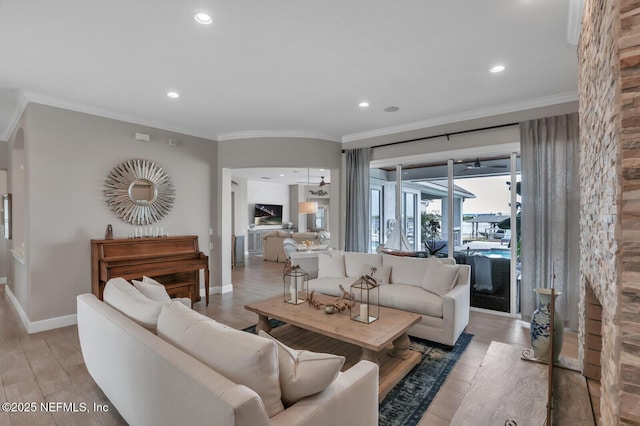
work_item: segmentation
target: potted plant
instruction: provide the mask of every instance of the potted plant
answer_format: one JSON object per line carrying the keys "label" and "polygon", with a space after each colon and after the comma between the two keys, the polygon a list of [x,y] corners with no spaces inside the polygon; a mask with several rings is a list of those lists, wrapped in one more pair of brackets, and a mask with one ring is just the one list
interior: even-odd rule
{"label": "potted plant", "polygon": [[440,217],[434,214],[423,212],[421,215],[421,220],[422,238],[427,252],[432,256],[436,256],[447,244],[443,242],[438,244],[438,240],[440,236],[441,227],[440,222]]}

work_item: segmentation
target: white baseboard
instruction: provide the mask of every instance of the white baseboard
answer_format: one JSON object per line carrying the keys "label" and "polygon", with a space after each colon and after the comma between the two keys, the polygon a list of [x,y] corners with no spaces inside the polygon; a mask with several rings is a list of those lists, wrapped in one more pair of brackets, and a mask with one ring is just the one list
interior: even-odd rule
{"label": "white baseboard", "polygon": [[14,306],[28,334],[32,334],[45,331],[77,324],[77,315],[75,314],[59,317],[36,321],[31,321],[26,314],[24,310],[11,290],[7,285],[5,292]]}
{"label": "white baseboard", "polygon": [[[233,292],[233,284],[227,284],[229,285],[220,286],[216,286],[210,287],[209,292],[210,295],[217,294],[223,294]],[[201,297],[205,297],[205,290],[201,288],[200,291],[200,295]]]}

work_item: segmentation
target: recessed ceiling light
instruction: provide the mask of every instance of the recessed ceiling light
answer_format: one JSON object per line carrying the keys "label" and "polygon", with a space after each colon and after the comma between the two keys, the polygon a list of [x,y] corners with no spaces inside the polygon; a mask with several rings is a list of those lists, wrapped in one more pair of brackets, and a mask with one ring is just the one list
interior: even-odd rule
{"label": "recessed ceiling light", "polygon": [[501,65],[497,65],[493,67],[490,70],[491,73],[497,73],[501,72],[505,70],[505,66]]}
{"label": "recessed ceiling light", "polygon": [[278,176],[283,177],[285,176],[285,174],[281,174]]}
{"label": "recessed ceiling light", "polygon": [[166,94],[169,98],[176,99],[180,97],[179,93],[175,91],[168,91]]}
{"label": "recessed ceiling light", "polygon": [[359,103],[359,107],[364,108],[366,108],[370,106],[369,102],[363,101]]}
{"label": "recessed ceiling light", "polygon": [[199,24],[208,25],[212,23],[212,19],[210,15],[206,13],[202,12],[198,12],[194,16],[195,21],[199,23]]}

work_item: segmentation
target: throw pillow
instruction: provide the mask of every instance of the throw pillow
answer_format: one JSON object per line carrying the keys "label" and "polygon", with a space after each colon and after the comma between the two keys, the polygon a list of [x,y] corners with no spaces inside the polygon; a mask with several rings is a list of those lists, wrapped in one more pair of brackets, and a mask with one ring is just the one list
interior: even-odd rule
{"label": "throw pillow", "polygon": [[442,296],[449,292],[456,284],[460,269],[458,265],[448,265],[443,263],[436,259],[428,259],[429,265],[421,286],[426,290],[439,295]]}
{"label": "throw pillow", "polygon": [[114,308],[137,323],[155,333],[158,319],[161,309],[168,302],[158,302],[150,299],[145,296],[131,284],[123,278],[119,277],[110,279],[106,285],[103,294],[103,299],[105,303]]}
{"label": "throw pillow", "polygon": [[[364,264],[362,268],[361,275],[368,275],[375,279],[378,285],[388,284],[390,283],[391,267],[387,266],[387,267]],[[375,268],[375,270],[372,274],[372,268]]]}
{"label": "throw pillow", "polygon": [[156,281],[150,278],[144,276],[142,281],[132,280],[134,287],[149,299],[160,302],[170,302],[171,299],[164,286]]}
{"label": "throw pillow", "polygon": [[342,251],[332,251],[324,253],[319,253],[318,258],[318,278],[345,278],[345,273],[344,256]]}
{"label": "throw pillow", "polygon": [[158,336],[199,360],[237,384],[245,385],[257,393],[262,400],[269,418],[283,411],[279,381],[278,350],[276,344],[272,341],[256,335],[231,328],[186,307],[178,302],[173,302],[163,308],[158,319]]}
{"label": "throw pillow", "polygon": [[345,361],[345,357],[329,354],[294,350],[261,330],[258,335],[274,340],[278,348],[279,378],[283,401],[287,405],[292,405],[304,397],[318,393],[327,388],[336,378]]}
{"label": "throw pillow", "polygon": [[345,273],[348,278],[358,278],[362,276],[363,265],[367,265],[382,266],[382,256],[379,254],[352,252],[344,252]]}

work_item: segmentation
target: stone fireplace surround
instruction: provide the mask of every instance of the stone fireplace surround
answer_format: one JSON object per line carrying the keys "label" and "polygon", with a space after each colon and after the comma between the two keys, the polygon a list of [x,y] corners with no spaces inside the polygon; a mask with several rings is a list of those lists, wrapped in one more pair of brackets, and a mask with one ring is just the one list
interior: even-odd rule
{"label": "stone fireplace surround", "polygon": [[591,357],[585,347],[588,332],[586,318],[588,286],[602,306],[602,328],[600,425],[640,424],[640,2],[636,0],[585,0],[580,41],[578,48],[579,82],[581,208],[580,221],[580,245],[581,257],[579,322],[579,356],[585,371],[590,369],[588,361]]}

